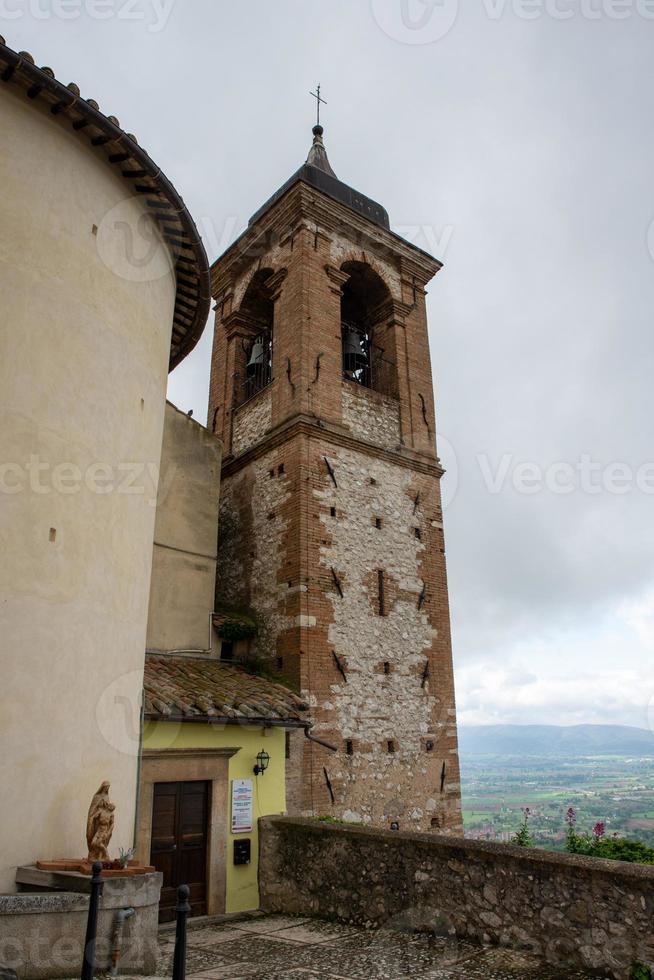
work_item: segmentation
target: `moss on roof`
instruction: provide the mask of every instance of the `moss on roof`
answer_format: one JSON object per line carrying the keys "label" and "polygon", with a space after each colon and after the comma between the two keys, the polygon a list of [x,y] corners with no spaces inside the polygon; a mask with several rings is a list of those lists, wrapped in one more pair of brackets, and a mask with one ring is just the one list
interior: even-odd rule
{"label": "moss on roof", "polygon": [[146,657],[144,679],[144,709],[146,718],[161,720],[220,720],[230,722],[264,722],[287,723],[291,726],[304,726],[309,720],[304,716],[309,707],[298,695],[282,685],[252,674],[240,666],[212,659],[150,655]]}

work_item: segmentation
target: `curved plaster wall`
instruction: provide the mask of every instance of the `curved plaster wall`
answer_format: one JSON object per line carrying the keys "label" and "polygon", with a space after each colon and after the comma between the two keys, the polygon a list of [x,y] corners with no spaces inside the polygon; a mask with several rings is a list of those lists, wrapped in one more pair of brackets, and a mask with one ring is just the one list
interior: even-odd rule
{"label": "curved plaster wall", "polygon": [[[0,475],[0,658],[3,687],[0,708],[0,795],[4,802],[0,854],[0,891],[13,890],[16,865],[50,857],[85,854],[85,820],[90,798],[102,780],[110,780],[116,820],[111,852],[133,843],[139,731],[137,706],[140,701],[156,500],[175,289],[170,257],[161,239],[137,240],[145,207],[126,183],[74,133],[9,90],[0,90],[0,187]],[[148,246],[146,261],[138,249]]]}

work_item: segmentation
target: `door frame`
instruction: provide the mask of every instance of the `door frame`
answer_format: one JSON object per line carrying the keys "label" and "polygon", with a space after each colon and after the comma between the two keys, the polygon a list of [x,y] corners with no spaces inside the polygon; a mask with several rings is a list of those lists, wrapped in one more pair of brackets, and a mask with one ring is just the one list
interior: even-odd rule
{"label": "door frame", "polygon": [[154,783],[206,781],[210,783],[210,798],[207,819],[207,862],[206,877],[207,915],[224,914],[226,899],[226,876],[229,774],[229,760],[239,749],[230,747],[211,749],[180,749],[144,750],[142,755],[141,774],[139,787],[137,841],[136,857],[145,864],[149,864],[151,847],[154,792]]}
{"label": "door frame", "polygon": [[[209,870],[207,857],[208,845],[208,834],[212,781],[194,780],[170,783],[153,782],[153,802],[152,821],[154,825],[157,806],[158,790],[165,786],[165,798],[171,799],[173,790],[175,804],[172,816],[172,828],[175,834],[173,847],[169,850],[164,846],[160,853],[171,857],[171,875],[175,882],[166,889],[168,906],[167,912],[171,911],[170,904],[172,900],[172,915],[170,919],[162,919],[163,910],[162,905],[164,890],[163,885],[160,898],[159,911],[160,922],[174,920],[174,909],[177,903],[177,888],[183,883],[190,887],[189,901],[192,910],[191,915],[207,915],[208,874]],[[185,827],[183,820],[184,806],[189,786],[197,793],[199,786],[202,800],[201,862],[196,868],[196,874],[200,880],[182,877],[181,873],[184,851],[184,843],[183,839]],[[158,860],[154,850],[156,842],[153,835],[149,865],[157,866]],[[198,884],[202,889],[202,897],[198,900],[197,891]],[[203,911],[197,911],[200,906]]]}

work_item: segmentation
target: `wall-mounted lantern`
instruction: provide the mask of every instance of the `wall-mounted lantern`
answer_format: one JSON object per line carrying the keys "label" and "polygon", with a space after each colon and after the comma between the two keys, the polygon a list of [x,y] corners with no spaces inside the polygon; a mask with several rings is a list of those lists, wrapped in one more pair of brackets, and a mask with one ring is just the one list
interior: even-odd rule
{"label": "wall-mounted lantern", "polygon": [[263,774],[268,767],[270,760],[270,756],[265,750],[261,750],[257,755],[256,760],[256,764],[253,770],[255,775]]}

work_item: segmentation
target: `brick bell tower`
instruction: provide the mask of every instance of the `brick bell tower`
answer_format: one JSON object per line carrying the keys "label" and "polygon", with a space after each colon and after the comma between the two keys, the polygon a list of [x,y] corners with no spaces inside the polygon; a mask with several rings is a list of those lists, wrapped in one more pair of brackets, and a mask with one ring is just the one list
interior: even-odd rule
{"label": "brick bell tower", "polygon": [[299,775],[289,800],[289,811],[322,814],[388,827],[397,820],[402,830],[461,832],[460,787],[440,482],[443,472],[437,454],[424,288],[442,264],[392,232],[385,209],[340,181],[330,166],[318,124],[307,161],[252,217],[247,229],[211,268],[216,311],[208,424],[224,441],[217,596],[220,605],[254,609],[259,629],[249,652],[308,696],[316,737],[336,748],[336,752],[300,736],[292,751],[298,757]]}

